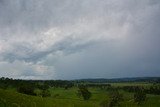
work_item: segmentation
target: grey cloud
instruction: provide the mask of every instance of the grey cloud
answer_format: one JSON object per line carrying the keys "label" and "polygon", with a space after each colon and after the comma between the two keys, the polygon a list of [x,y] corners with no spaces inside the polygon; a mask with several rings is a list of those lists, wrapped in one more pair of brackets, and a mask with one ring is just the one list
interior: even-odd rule
{"label": "grey cloud", "polygon": [[55,44],[50,46],[50,47],[45,50],[42,51],[38,50],[34,50],[36,49],[32,48],[32,45],[31,44],[23,43],[24,42],[17,43],[13,45],[13,49],[11,50],[6,51],[2,53],[2,56],[3,60],[8,60],[6,61],[12,62],[16,60],[19,60],[29,62],[33,62],[37,63],[40,60],[45,57],[49,54],[51,53],[53,54],[57,52],[57,51],[61,51],[65,54],[69,54],[81,51],[82,49],[86,49],[85,48],[90,46],[96,42],[97,41],[90,41],[82,42],[81,44],[81,41],[76,39],[73,39],[71,36],[67,38],[63,38],[62,40]]}
{"label": "grey cloud", "polygon": [[[159,44],[160,36],[159,38],[160,30],[159,32],[160,22],[160,13],[159,15],[160,4],[159,0],[133,0],[135,1],[125,0],[121,1],[117,0],[85,0],[81,1],[77,0],[44,0],[46,1],[38,0],[0,0],[0,74],[16,78],[19,77],[13,75],[18,75],[22,78],[28,79],[31,78],[40,78],[45,79],[47,75],[52,75],[48,78],[60,78],[64,79],[101,77],[108,78],[115,77],[138,76],[159,76],[160,52]],[[47,74],[41,72],[38,67],[46,69]],[[12,76],[8,73],[13,71],[7,68],[16,68]],[[5,74],[4,70],[8,70],[9,72]],[[17,65],[22,63],[21,68]],[[3,66],[5,61],[5,68]]]}

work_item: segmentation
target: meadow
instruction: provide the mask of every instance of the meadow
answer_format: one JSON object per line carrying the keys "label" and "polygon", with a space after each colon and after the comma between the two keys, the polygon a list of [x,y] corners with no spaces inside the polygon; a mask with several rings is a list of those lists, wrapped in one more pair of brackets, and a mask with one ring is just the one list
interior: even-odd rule
{"label": "meadow", "polygon": [[[88,100],[83,100],[83,98],[82,97],[78,97],[77,94],[78,87],[74,87],[76,86],[67,89],[63,88],[51,87],[49,89],[50,94],[51,92],[51,96],[47,97],[35,96],[18,93],[15,88],[0,89],[0,107],[106,107],[103,105],[104,106],[100,105],[105,101],[106,103],[109,99],[109,90],[95,87],[89,87],[88,89],[92,94],[91,98]],[[118,107],[159,107],[160,105],[160,95],[147,94],[146,96],[146,100],[140,105],[134,102],[133,97],[134,97],[134,93],[130,92],[127,92],[123,90],[119,89],[119,91],[123,96],[124,100],[119,103]],[[112,83],[110,84],[115,87],[128,86],[132,86],[130,85],[137,86],[144,86],[146,87],[152,85],[149,83]]]}

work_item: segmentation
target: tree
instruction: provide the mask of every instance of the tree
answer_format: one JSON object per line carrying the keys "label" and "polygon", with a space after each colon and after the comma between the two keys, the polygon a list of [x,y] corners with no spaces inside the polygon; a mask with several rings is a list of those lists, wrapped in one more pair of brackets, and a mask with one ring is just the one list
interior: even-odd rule
{"label": "tree", "polygon": [[51,96],[50,92],[48,91],[50,90],[42,90],[42,97],[47,97]]}
{"label": "tree", "polygon": [[123,101],[123,95],[118,92],[120,91],[114,90],[110,92],[109,97],[109,107],[113,107],[119,105],[119,102],[122,101]]}
{"label": "tree", "polygon": [[29,85],[22,85],[17,88],[17,91],[20,93],[31,95],[36,95],[34,92],[34,87],[33,86],[28,84]]}
{"label": "tree", "polygon": [[38,85],[38,88],[42,90],[45,90],[49,89],[49,85],[45,83],[42,85]]}
{"label": "tree", "polygon": [[119,93],[119,91],[115,89],[113,89],[109,94],[109,99],[105,100],[100,103],[100,107],[115,107],[116,105],[116,107],[120,105],[119,103],[121,103],[119,102],[125,100],[123,99],[123,95]]}
{"label": "tree", "polygon": [[77,94],[79,97],[82,96],[84,100],[89,100],[91,96],[91,92],[84,86],[79,86],[79,89]]}
{"label": "tree", "polygon": [[135,93],[134,96],[134,101],[139,105],[146,100],[146,93],[141,89]]}
{"label": "tree", "polygon": [[51,96],[49,89],[48,91],[49,87],[49,86],[46,82],[41,85],[38,85],[38,87],[41,91],[40,95],[43,97],[47,97]]}

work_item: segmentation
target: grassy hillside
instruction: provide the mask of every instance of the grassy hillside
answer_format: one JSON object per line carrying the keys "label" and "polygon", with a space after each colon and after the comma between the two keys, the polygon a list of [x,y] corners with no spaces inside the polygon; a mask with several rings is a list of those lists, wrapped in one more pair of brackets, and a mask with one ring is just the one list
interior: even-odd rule
{"label": "grassy hillside", "polygon": [[[33,96],[17,93],[16,91],[12,90],[4,90],[0,89],[0,107],[100,107],[100,103],[104,101],[104,100],[108,100],[108,92],[105,90],[104,90],[97,88],[89,88],[90,92],[91,90],[92,95],[91,99],[87,101],[85,101],[81,98],[77,97],[76,92],[77,92],[77,88],[74,87],[66,90],[63,88],[51,88],[49,89],[51,93],[51,97],[43,98],[39,96]],[[120,103],[120,106],[123,107],[139,107],[133,100],[133,93],[123,92],[125,91],[121,91],[119,92],[123,94],[125,100]],[[160,104],[160,96],[156,95],[147,95],[147,100],[140,106],[145,107],[158,107]]]}
{"label": "grassy hillside", "polygon": [[[85,101],[78,99],[73,98],[69,96],[70,91],[67,92],[69,93],[64,94],[65,92],[66,91],[62,92],[60,91],[62,90],[56,90],[58,91],[54,94],[51,96],[53,97],[45,98],[34,96],[26,95],[11,91],[5,90],[1,90],[0,88],[0,107],[6,107],[4,106],[9,107],[65,107],[63,106],[68,107],[93,107],[98,105],[92,101]],[[60,93],[60,97],[59,95],[58,98],[54,98],[56,93],[59,93]],[[68,96],[70,97],[67,97]]]}

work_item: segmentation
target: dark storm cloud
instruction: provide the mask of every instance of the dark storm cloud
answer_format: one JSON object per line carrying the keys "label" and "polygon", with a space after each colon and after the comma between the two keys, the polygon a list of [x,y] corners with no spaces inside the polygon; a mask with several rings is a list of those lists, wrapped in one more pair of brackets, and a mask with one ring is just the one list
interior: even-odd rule
{"label": "dark storm cloud", "polygon": [[87,78],[102,77],[106,78],[134,76],[160,76],[160,56],[159,58],[160,50],[160,35],[159,37],[160,31],[159,29],[160,25],[160,12],[159,14],[160,4],[159,0],[133,0],[135,1],[125,0],[121,1],[117,0],[81,0],[83,1],[75,0],[31,0],[0,0],[0,72],[1,76],[7,76],[17,78],[17,77],[28,79],[30,78],[39,79],[54,78],[68,79],[79,78]]}

